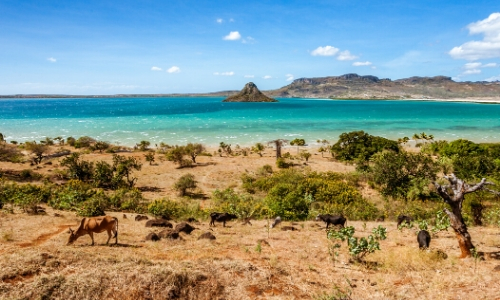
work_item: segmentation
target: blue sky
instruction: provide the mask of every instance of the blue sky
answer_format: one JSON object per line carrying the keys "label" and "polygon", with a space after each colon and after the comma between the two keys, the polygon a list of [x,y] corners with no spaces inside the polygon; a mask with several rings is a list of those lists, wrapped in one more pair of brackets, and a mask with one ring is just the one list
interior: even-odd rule
{"label": "blue sky", "polygon": [[0,0],[0,95],[43,93],[66,94],[167,93],[192,93],[241,89],[246,82],[254,81],[261,90],[279,88],[298,78],[330,76],[352,73],[396,79],[414,76],[448,75],[458,81],[500,80],[500,1],[426,1],[358,1],[354,0],[306,1],[255,0],[251,1],[124,1],[91,0],[53,1]]}

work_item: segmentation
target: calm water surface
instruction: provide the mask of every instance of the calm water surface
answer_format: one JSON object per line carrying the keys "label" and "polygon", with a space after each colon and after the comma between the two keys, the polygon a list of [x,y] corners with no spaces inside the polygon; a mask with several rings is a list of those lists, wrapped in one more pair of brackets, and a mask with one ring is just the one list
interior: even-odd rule
{"label": "calm water surface", "polygon": [[154,143],[182,144],[189,142],[201,142],[207,145],[216,145],[222,141],[233,144],[248,145],[280,138],[291,139],[298,137],[303,138],[311,145],[318,139],[336,140],[341,133],[356,130],[363,130],[371,134],[394,139],[422,132],[434,135],[436,139],[450,140],[464,138],[478,142],[491,141],[500,142],[500,105],[493,105],[470,103],[451,103],[427,101],[390,101],[279,99],[280,103],[222,103],[223,98],[180,98],[116,98],[48,99],[0,99],[0,130],[8,141],[15,140],[19,142],[44,139],[44,137],[78,137],[87,135],[97,139],[129,146],[144,140]]}

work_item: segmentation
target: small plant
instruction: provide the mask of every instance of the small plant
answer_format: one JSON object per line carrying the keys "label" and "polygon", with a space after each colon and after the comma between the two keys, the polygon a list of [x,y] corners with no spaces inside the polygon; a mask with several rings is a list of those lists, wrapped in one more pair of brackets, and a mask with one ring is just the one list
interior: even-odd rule
{"label": "small plant", "polygon": [[387,236],[387,230],[380,225],[372,230],[372,234],[365,238],[365,237],[358,238],[354,236],[355,230],[353,226],[349,226],[338,230],[328,230],[327,235],[328,239],[334,239],[343,241],[347,241],[349,249],[349,253],[355,262],[362,262],[365,256],[376,251],[376,250],[380,250],[379,240],[385,240]]}
{"label": "small plant", "polygon": [[436,212],[435,225],[431,230],[434,234],[435,233],[442,231],[447,231],[450,226],[450,220],[448,216],[444,211],[440,210]]}
{"label": "small plant", "polygon": [[188,190],[196,189],[197,185],[197,181],[194,179],[194,175],[193,175],[189,173],[180,177],[175,184],[174,187],[179,193],[180,196],[184,196],[186,195]]}
{"label": "small plant", "polygon": [[428,222],[425,220],[421,220],[418,222],[418,226],[420,230],[428,230]]}
{"label": "small plant", "polygon": [[256,246],[255,249],[256,252],[260,254],[262,251],[262,249],[261,242],[259,241]]}
{"label": "small plant", "polygon": [[414,227],[414,223],[412,222],[403,222],[398,226],[398,230],[401,231],[405,228],[410,229],[412,229]]}

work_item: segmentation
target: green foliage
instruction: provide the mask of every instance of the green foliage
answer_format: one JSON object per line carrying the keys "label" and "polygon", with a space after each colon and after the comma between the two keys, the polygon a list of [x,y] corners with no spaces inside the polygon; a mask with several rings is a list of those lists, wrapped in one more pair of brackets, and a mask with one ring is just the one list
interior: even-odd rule
{"label": "green foliage", "polygon": [[109,200],[109,205],[110,203],[109,209],[114,210],[121,210],[142,213],[146,212],[146,208],[144,205],[144,199],[142,193],[136,187],[131,189],[120,189],[110,195]]}
{"label": "green foliage", "polygon": [[23,156],[22,154],[16,146],[9,145],[5,143],[0,143],[0,161],[3,161],[17,163],[22,161]]}
{"label": "green foliage", "polygon": [[347,133],[343,133],[339,136],[339,140],[329,149],[334,157],[342,161],[354,161],[363,162],[368,160],[374,154],[383,150],[391,150],[395,152],[399,152],[399,146],[397,142],[380,137],[370,135],[362,131],[355,131]]}
{"label": "green foliage", "polygon": [[313,199],[310,194],[304,194],[293,185],[284,183],[280,183],[271,188],[265,199],[267,206],[273,215],[281,216],[282,219],[287,220],[305,220],[309,214],[309,209]]}
{"label": "green foliage", "polygon": [[149,214],[153,215],[157,217],[163,217],[167,219],[173,218],[177,218],[182,215],[182,207],[178,202],[167,199],[159,199],[155,200],[149,204],[147,209]]}
{"label": "green foliage", "polygon": [[231,213],[236,215],[240,218],[256,217],[255,218],[266,216],[266,210],[264,202],[262,200],[254,198],[248,195],[240,194],[237,193],[232,189],[229,188],[224,190],[214,190],[212,197],[212,211],[221,211]]}
{"label": "green foliage", "polygon": [[306,160],[307,163],[308,161],[308,160],[312,155],[312,154],[306,151],[304,151],[300,153],[300,156]]}
{"label": "green foliage", "polygon": [[87,183],[77,180],[71,180],[63,186],[54,186],[52,190],[52,196],[50,199],[48,204],[52,207],[56,209],[65,210],[76,210],[84,202],[90,199],[95,195],[96,191],[92,189],[92,186]]}
{"label": "green foliage", "polygon": [[447,231],[450,226],[451,226],[449,217],[448,216],[444,211],[440,210],[438,210],[435,216],[434,225],[431,229],[432,232],[435,233],[442,231]]}
{"label": "green foliage", "polygon": [[284,169],[289,168],[290,164],[291,163],[289,163],[284,159],[286,158],[281,157],[276,160],[276,166],[281,169]]}
{"label": "green foliage", "polygon": [[192,163],[196,163],[196,157],[205,151],[205,147],[201,144],[197,143],[193,144],[194,143],[188,143],[184,148],[184,153],[191,157]]}
{"label": "green foliage", "polygon": [[224,153],[229,157],[232,153],[233,152],[231,148],[231,144],[225,144],[224,142],[220,142],[218,151],[221,157],[223,152]]}
{"label": "green foliage", "polygon": [[182,176],[178,179],[174,185],[174,189],[178,191],[180,196],[185,196],[187,192],[187,190],[191,190],[196,188],[197,187],[197,183],[192,174],[189,173]]}
{"label": "green foliage", "polygon": [[32,142],[26,142],[25,144],[25,148],[28,152],[29,150],[33,156],[32,161],[36,164],[42,163],[41,162],[43,158],[44,158],[45,154],[48,150],[49,149],[47,145],[43,144],[39,144],[34,141]]}
{"label": "green foliage", "polygon": [[134,170],[141,171],[142,164],[134,157],[129,157],[121,156],[113,153],[113,168],[114,174],[112,182],[114,187],[119,187],[124,185],[121,183],[125,183],[130,188],[132,188],[137,180],[137,177],[132,177],[132,173]]}
{"label": "green foliage", "polygon": [[178,146],[176,145],[167,150],[166,154],[165,154],[168,161],[171,161],[177,164],[181,167],[184,160],[184,150],[182,146]]}
{"label": "green foliage", "polygon": [[265,146],[261,143],[257,143],[252,147],[252,151],[260,155],[261,158],[262,156],[262,152],[265,148]]}
{"label": "green foliage", "polygon": [[[96,143],[96,140],[92,138],[87,136],[84,136],[79,138],[75,141],[74,146],[76,148],[88,148],[95,143]],[[69,144],[69,141],[68,142]]]}
{"label": "green foliage", "polygon": [[143,141],[145,140],[141,141],[138,145],[137,143],[137,146],[140,151],[146,151],[150,148],[147,148],[150,146],[150,142],[148,141]]}
{"label": "green foliage", "polygon": [[85,201],[76,207],[76,214],[83,217],[88,217],[101,216],[106,215],[104,211],[108,205],[109,201],[108,197],[102,192],[97,192],[91,196],[91,198]]}
{"label": "green foliage", "polygon": [[259,176],[266,176],[272,174],[273,174],[273,170],[271,165],[267,164],[259,168],[257,172]]}
{"label": "green foliage", "polygon": [[94,144],[93,148],[101,153],[102,153],[103,150],[108,150],[106,149],[110,148],[110,144],[106,142],[102,141],[98,141]]}
{"label": "green foliage", "polygon": [[71,146],[74,147],[76,142],[76,139],[73,137],[69,137],[66,139],[66,143]]}
{"label": "green foliage", "polygon": [[68,168],[68,177],[71,179],[76,179],[82,181],[88,181],[92,178],[93,174],[93,163],[88,161],[80,160],[80,154],[76,153],[72,153],[72,154],[64,158],[61,162],[61,166],[64,166]]}
{"label": "green foliage", "polygon": [[9,204],[14,205],[20,208],[27,213],[37,213],[36,207],[41,203],[46,203],[49,201],[51,193],[50,188],[45,186],[41,186],[29,184],[24,184],[20,185],[16,184],[9,184],[2,182],[0,185],[0,202],[3,204]]}
{"label": "green foliage", "polygon": [[367,237],[363,237],[359,238],[354,236],[355,230],[353,226],[349,226],[338,230],[330,229],[327,233],[328,240],[334,239],[342,241],[347,241],[349,253],[354,260],[358,262],[361,262],[365,256],[376,251],[376,250],[380,250],[380,246],[379,241],[387,239],[387,230],[380,225],[372,230],[372,234]]}
{"label": "green foliage", "polygon": [[151,151],[145,154],[144,155],[146,161],[150,163],[148,164],[151,165],[153,164],[155,160],[155,156],[154,152]]}
{"label": "green foliage", "polygon": [[374,183],[376,183],[382,195],[396,198],[411,199],[420,199],[422,200],[431,198],[431,191],[429,188],[431,181],[435,179],[438,167],[431,157],[422,153],[414,154],[403,151],[396,153],[389,151],[386,151],[375,154],[372,158],[373,165],[370,169],[369,176]]}
{"label": "green foliage", "polygon": [[255,190],[254,183],[256,179],[246,173],[243,173],[241,176],[242,184],[242,188],[244,188],[246,192],[253,194],[255,193]]}

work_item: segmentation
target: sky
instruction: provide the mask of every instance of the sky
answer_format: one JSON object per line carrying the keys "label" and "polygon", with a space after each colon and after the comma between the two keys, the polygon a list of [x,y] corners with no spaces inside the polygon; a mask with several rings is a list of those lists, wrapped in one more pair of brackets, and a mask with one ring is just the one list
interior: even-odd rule
{"label": "sky", "polygon": [[85,0],[57,1],[0,0],[0,95],[23,94],[63,94],[84,95],[182,93],[200,93],[240,89],[251,80],[262,90],[276,89],[291,83],[296,78],[334,76],[350,73],[396,79],[418,76],[448,76],[457,81],[500,81],[500,1],[470,0],[431,1],[325,0],[262,0],[242,1],[168,0],[130,1]]}

